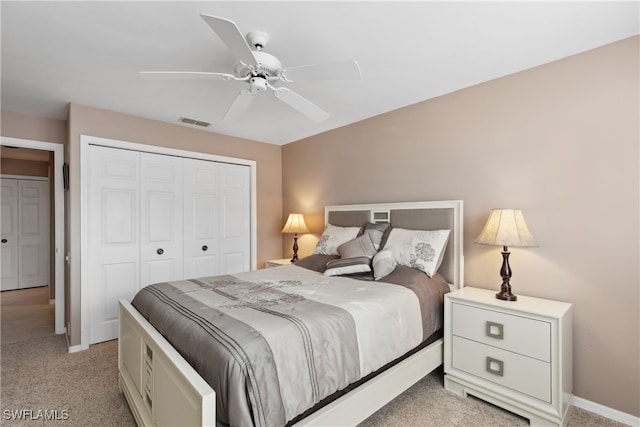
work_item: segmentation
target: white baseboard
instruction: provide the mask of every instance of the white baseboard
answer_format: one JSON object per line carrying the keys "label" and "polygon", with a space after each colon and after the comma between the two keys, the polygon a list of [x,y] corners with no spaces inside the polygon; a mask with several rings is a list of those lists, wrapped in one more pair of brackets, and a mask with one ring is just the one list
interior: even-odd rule
{"label": "white baseboard", "polygon": [[66,329],[66,338],[68,350],[68,353],[73,353],[86,350],[90,347],[88,346],[79,345],[71,346],[70,343],[70,323],[69,323],[67,328]]}
{"label": "white baseboard", "polygon": [[640,427],[640,418],[623,412],[585,399],[573,395],[571,402],[573,406],[589,411],[615,421],[626,424],[633,427]]}
{"label": "white baseboard", "polygon": [[68,351],[69,353],[73,353],[83,351],[88,349],[90,347],[81,345],[77,345],[75,346],[70,346],[68,347]]}

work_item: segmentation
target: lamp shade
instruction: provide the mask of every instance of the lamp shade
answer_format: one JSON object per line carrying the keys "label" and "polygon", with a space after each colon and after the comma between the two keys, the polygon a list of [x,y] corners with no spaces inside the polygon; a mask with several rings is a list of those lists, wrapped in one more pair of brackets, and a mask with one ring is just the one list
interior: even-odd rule
{"label": "lamp shade", "polygon": [[475,243],[500,246],[529,247],[537,246],[537,245],[524,220],[522,212],[518,209],[492,209],[488,219],[482,231],[475,241]]}
{"label": "lamp shade", "polygon": [[303,215],[298,213],[290,213],[286,223],[283,229],[282,228],[282,233],[308,233],[309,231],[305,223]]}

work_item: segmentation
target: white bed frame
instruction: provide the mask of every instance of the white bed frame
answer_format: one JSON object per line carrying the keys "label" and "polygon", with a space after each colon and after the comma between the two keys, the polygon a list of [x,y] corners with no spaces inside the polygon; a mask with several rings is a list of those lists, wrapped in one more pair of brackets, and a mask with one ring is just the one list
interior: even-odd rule
{"label": "white bed frame", "polygon": [[[139,426],[216,426],[215,406],[216,402],[215,392],[152,325],[126,300],[119,300],[119,384]],[[438,340],[298,422],[295,426],[353,426],[364,420],[443,363],[443,338]],[[463,254],[462,249],[463,235],[462,200],[449,201],[331,206],[325,207],[325,218],[333,211],[370,210],[372,222],[383,222],[385,213],[388,220],[390,211],[402,209],[452,209],[454,225],[452,256],[453,254],[454,276],[450,285],[454,290],[463,286]]]}

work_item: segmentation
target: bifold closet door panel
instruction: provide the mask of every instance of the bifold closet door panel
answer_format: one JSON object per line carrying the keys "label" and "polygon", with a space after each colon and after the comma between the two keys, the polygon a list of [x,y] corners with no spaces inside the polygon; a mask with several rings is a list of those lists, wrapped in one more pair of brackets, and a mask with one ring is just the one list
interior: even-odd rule
{"label": "bifold closet door panel", "polygon": [[18,260],[18,240],[19,236],[18,227],[18,184],[16,179],[1,179],[1,210],[0,214],[1,226],[1,236],[2,242],[0,247],[1,269],[1,290],[10,290],[18,288],[18,279],[19,275]]}
{"label": "bifold closet door panel", "polygon": [[118,335],[118,300],[122,298],[131,300],[140,287],[140,152],[95,146],[90,146],[88,153],[87,223],[88,229],[87,243],[88,247],[82,254],[87,257],[88,299],[90,306],[87,312],[91,315],[90,342],[95,343],[113,339]]}
{"label": "bifold closet door panel", "polygon": [[48,286],[50,280],[49,259],[50,249],[49,244],[50,238],[49,183],[45,180],[2,178],[2,198],[1,219],[2,223],[1,264],[2,271],[1,290],[19,289],[40,286]]}
{"label": "bifold closet door panel", "polygon": [[154,283],[182,279],[184,278],[183,263],[183,159],[179,157],[146,153],[140,153],[141,175],[140,185],[141,193],[141,286]]}
{"label": "bifold closet door panel", "polygon": [[219,224],[220,220],[219,187],[219,170],[220,163],[194,159],[184,159],[184,278],[192,278],[219,275]]}
{"label": "bifold closet door panel", "polygon": [[248,166],[220,163],[220,220],[219,224],[220,230],[220,274],[231,274],[250,270],[250,240],[251,227],[250,214],[251,209],[250,202],[250,170]]}
{"label": "bifold closet door panel", "polygon": [[28,180],[18,179],[18,189],[19,271],[18,287],[21,289],[39,286],[48,286],[50,279],[50,260],[49,256],[50,250],[50,237],[49,182],[42,180]]}

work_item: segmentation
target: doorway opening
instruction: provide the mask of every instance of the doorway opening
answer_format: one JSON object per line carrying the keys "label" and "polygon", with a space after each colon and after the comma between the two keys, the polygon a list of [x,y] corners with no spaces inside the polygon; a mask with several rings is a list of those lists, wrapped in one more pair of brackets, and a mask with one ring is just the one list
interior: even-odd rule
{"label": "doorway opening", "polygon": [[[41,314],[47,312],[44,302],[53,306],[54,328],[54,334],[63,334],[66,329],[64,324],[65,314],[64,252],[64,192],[63,163],[64,149],[62,144],[6,137],[1,137],[0,144],[3,151],[3,156],[12,149],[6,150],[9,146],[19,149],[37,150],[41,156],[43,151],[49,159],[49,171],[48,176],[51,189],[51,207],[49,211],[50,225],[52,229],[50,249],[52,268],[49,284],[55,290],[50,295],[48,286],[38,294],[37,287],[31,292],[24,292],[20,290],[11,298],[3,296],[2,306],[11,300],[20,302],[25,306],[37,306]],[[51,314],[45,314],[38,322],[39,324]]]}

